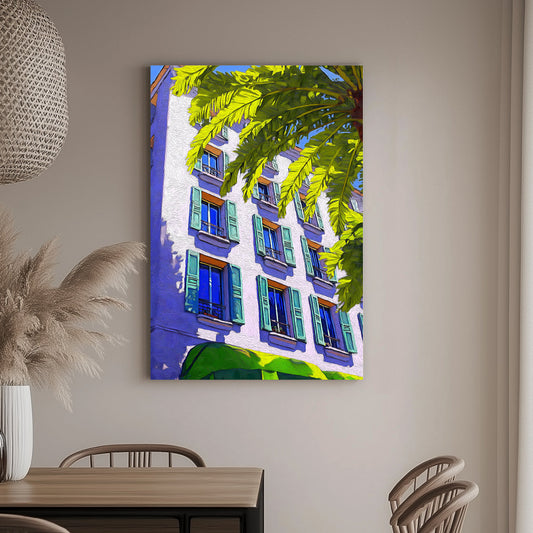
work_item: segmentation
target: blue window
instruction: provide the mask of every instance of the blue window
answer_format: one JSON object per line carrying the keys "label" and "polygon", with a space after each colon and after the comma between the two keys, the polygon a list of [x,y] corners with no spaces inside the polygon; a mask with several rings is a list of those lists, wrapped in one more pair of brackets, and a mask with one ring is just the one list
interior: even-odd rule
{"label": "blue window", "polygon": [[319,254],[318,250],[313,248],[309,247],[309,251],[314,274],[314,277],[322,279],[327,280],[328,278],[327,274],[320,261]]}
{"label": "blue window", "polygon": [[335,336],[335,331],[333,321],[331,315],[330,308],[319,304],[319,309],[322,328],[324,336],[325,345],[330,346],[335,348],[339,348],[339,340]]}
{"label": "blue window", "polygon": [[266,255],[281,261],[282,260],[281,253],[278,246],[278,241],[276,233],[276,230],[270,228],[266,226],[263,226],[263,233],[265,244],[265,249]]}
{"label": "blue window", "polygon": [[202,159],[202,171],[208,174],[220,177],[219,161],[217,156],[206,151],[205,150]]}
{"label": "blue window", "polygon": [[272,287],[268,287],[268,292],[270,311],[270,320],[272,328],[272,331],[286,335],[289,335],[289,329],[286,312],[286,309],[282,290],[276,289]]}
{"label": "blue window", "polygon": [[258,183],[258,191],[259,199],[269,203],[273,203],[273,201],[269,193],[268,185],[267,185],[263,183]]}
{"label": "blue window", "polygon": [[224,236],[224,232],[223,228],[221,224],[220,213],[220,206],[210,203],[206,201],[202,201],[201,214],[201,229],[213,235],[216,235],[222,237]]}
{"label": "blue window", "polygon": [[222,320],[224,315],[223,298],[223,285],[222,270],[211,265],[200,263],[198,311],[201,314],[217,318]]}

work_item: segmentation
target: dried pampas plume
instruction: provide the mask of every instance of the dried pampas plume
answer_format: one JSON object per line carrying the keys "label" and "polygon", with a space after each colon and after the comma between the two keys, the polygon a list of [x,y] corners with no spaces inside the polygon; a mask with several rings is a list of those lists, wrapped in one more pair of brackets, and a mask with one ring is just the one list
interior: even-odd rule
{"label": "dried pampas plume", "polygon": [[35,385],[49,387],[69,410],[71,405],[70,386],[73,374],[79,372],[92,376],[99,376],[101,369],[95,358],[85,353],[87,347],[102,358],[104,342],[121,342],[117,336],[92,330],[88,324],[95,322],[104,326],[112,308],[130,308],[123,300],[107,295],[109,287],[124,292],[127,286],[126,275],[135,271],[135,262],[144,258],[144,245],[136,242],[126,242],[104,247],[94,251],[77,264],[57,287],[53,286],[52,273],[56,251],[55,240],[43,245],[35,255],[16,253],[14,249],[16,235],[11,217],[6,213],[0,212],[0,385]]}

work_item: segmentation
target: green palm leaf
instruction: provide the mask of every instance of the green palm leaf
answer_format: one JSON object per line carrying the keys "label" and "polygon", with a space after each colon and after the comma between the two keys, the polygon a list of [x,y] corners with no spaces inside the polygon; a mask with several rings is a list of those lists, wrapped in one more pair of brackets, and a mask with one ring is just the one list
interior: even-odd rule
{"label": "green palm leaf", "polygon": [[362,190],[363,148],[362,133],[362,94],[363,71],[361,66],[332,65],[320,66],[267,66],[250,66],[245,72],[218,72],[214,66],[200,66],[184,67],[176,70],[174,94],[185,94],[197,89],[192,95],[190,110],[190,123],[203,125],[192,142],[187,161],[190,171],[208,143],[226,126],[242,123],[235,157],[226,168],[221,194],[226,194],[241,178],[243,198],[248,200],[267,163],[280,153],[304,144],[299,156],[289,167],[289,174],[282,183],[279,210],[280,217],[284,216],[289,203],[299,191],[305,179],[312,176],[306,198],[305,218],[309,219],[314,213],[318,198],[325,193],[328,199],[328,212],[330,223],[339,240],[332,247],[327,259],[328,268],[344,270],[347,275],[339,280],[337,291],[340,300],[346,310],[360,301],[362,293],[362,216],[351,209],[351,201],[354,188]]}

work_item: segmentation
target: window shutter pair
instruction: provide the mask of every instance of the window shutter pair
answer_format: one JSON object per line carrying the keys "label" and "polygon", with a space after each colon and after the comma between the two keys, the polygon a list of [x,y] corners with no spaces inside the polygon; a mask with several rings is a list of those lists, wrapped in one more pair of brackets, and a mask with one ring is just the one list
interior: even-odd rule
{"label": "window shutter pair", "polygon": [[[336,268],[332,276],[328,276],[329,280],[333,282],[337,282]],[[330,253],[330,248],[326,247],[324,247],[324,252],[329,253]]]}
{"label": "window shutter pair", "polygon": [[[320,313],[318,297],[312,294],[309,297],[315,340],[316,344],[325,346],[325,340]],[[339,319],[344,342],[345,350],[350,353],[357,353],[354,335],[348,314],[343,311],[338,311]]]}
{"label": "window shutter pair", "polygon": [[[297,218],[302,221],[304,221],[304,212],[300,197],[297,192],[294,197],[294,201],[296,210]],[[317,226],[322,230],[324,230],[324,226],[319,207],[317,202],[315,205],[315,213],[314,211]]]}
{"label": "window shutter pair", "polygon": [[308,244],[306,238],[302,235],[300,236],[301,242],[302,250],[304,258],[306,273],[311,276],[314,276],[314,271]]}
{"label": "window shutter pair", "polygon": [[[295,339],[306,342],[306,338],[303,317],[301,295],[298,289],[288,288],[289,300],[293,335]],[[260,314],[260,328],[267,331],[272,331],[270,316],[270,305],[268,291],[268,279],[258,274],[257,279],[258,298]]]}
{"label": "window shutter pair", "polygon": [[[296,266],[294,250],[292,242],[292,237],[290,228],[285,226],[280,226],[282,245],[284,253],[285,261],[287,265],[295,267]],[[252,217],[254,230],[256,249],[258,255],[265,256],[266,252],[263,229],[262,218],[255,214]]]}
{"label": "window shutter pair", "polygon": [[[222,170],[221,174],[223,179],[225,172],[229,164],[229,155],[225,152],[223,152],[223,157],[221,162]],[[197,159],[197,160],[194,167],[195,170],[202,171],[202,159],[201,157]]]}
{"label": "window shutter pair", "polygon": [[[228,200],[224,201],[225,210],[226,226],[228,239],[233,242],[239,242],[239,234],[237,218],[237,210],[235,202]],[[191,189],[190,225],[192,229],[200,230],[202,221],[201,220],[202,196],[201,189],[193,186]]]}
{"label": "window shutter pair", "polygon": [[[198,314],[199,286],[199,265],[200,267],[199,253],[188,249],[185,282],[185,311]],[[243,295],[242,275],[240,267],[233,265],[228,265],[228,290],[230,299],[229,303],[230,315],[230,319],[237,324],[244,324]]]}
{"label": "window shutter pair", "polygon": [[228,140],[229,136],[228,134],[229,130],[227,126],[223,126],[221,131],[220,134],[223,139]]}

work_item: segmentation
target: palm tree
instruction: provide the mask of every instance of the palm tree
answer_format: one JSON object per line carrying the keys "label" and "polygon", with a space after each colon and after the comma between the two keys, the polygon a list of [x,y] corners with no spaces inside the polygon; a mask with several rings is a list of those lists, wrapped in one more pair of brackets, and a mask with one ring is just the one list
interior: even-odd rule
{"label": "palm tree", "polygon": [[300,155],[289,167],[288,175],[282,182],[278,216],[283,217],[290,202],[306,180],[310,179],[305,201],[306,207],[304,216],[307,221],[313,216],[318,198],[323,193],[327,195],[329,220],[338,240],[328,253],[321,254],[331,275],[337,267],[347,274],[338,281],[337,291],[340,304],[345,311],[361,301],[362,293],[363,215],[352,209],[351,199],[354,189],[362,190],[363,152],[363,74],[361,66],[309,66],[293,65],[289,66],[251,66],[247,71],[221,72],[214,66],[186,66],[176,69],[172,91],[177,96],[189,93],[195,87],[198,93],[192,98],[190,110],[190,124],[203,124],[191,144],[187,162],[190,172],[207,144],[226,127],[239,123],[245,124],[240,134],[236,158],[226,168],[221,194],[227,193],[237,182],[239,176],[243,177],[243,197],[246,201],[252,194],[253,189],[265,166],[283,151],[303,145]]}

